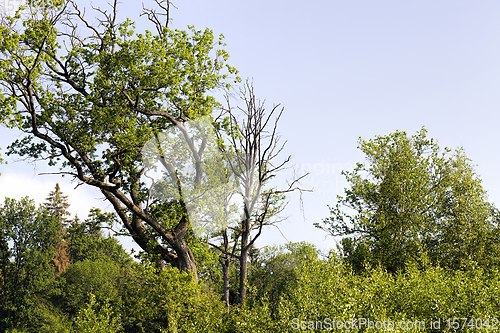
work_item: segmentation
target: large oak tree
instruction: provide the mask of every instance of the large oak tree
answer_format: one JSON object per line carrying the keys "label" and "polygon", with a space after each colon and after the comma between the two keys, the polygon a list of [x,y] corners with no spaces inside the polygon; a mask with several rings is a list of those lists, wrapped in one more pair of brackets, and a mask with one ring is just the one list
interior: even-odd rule
{"label": "large oak tree", "polygon": [[[153,32],[134,33],[134,24],[131,20],[118,21],[116,0],[106,8],[81,9],[73,0],[59,1],[30,1],[23,18],[3,18],[0,30],[0,122],[22,131],[26,135],[9,146],[8,152],[31,158],[47,160],[50,165],[60,165],[59,174],[69,174],[82,183],[97,187],[113,206],[127,231],[142,249],[155,253],[163,260],[180,269],[197,273],[194,257],[184,237],[190,225],[188,214],[182,214],[174,224],[166,224],[152,214],[147,199],[148,190],[143,177],[145,171],[140,150],[146,142],[160,132],[175,126],[185,133],[187,142],[191,142],[184,125],[185,121],[210,114],[217,103],[211,94],[216,88],[227,85],[226,76],[236,71],[225,64],[228,54],[219,48],[222,40],[215,41],[211,30],[198,31],[191,27],[189,31],[172,30],[168,26],[170,4],[157,0],[158,10],[144,9],[144,13],[154,27]],[[202,150],[190,144],[190,152],[196,161],[201,161]]]}

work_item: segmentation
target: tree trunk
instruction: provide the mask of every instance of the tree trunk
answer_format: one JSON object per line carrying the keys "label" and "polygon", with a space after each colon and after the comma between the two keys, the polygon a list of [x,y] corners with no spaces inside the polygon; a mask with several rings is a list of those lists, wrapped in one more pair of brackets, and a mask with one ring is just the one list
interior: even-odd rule
{"label": "tree trunk", "polygon": [[247,290],[246,286],[247,278],[247,266],[248,252],[249,234],[248,230],[249,224],[249,218],[244,220],[244,225],[242,234],[241,245],[241,251],[239,259],[240,263],[239,289],[239,304],[243,304],[245,301]]}
{"label": "tree trunk", "polygon": [[[154,249],[155,253],[160,255],[163,260],[182,271],[188,271],[192,273],[195,281],[198,282],[198,277],[194,255],[184,239],[185,234],[189,227],[189,220],[184,217],[172,231],[168,232],[161,230],[162,237],[173,249],[175,254],[170,252],[148,233],[142,222],[143,221],[138,215],[138,213],[132,215],[132,221],[122,208],[120,201],[110,192],[102,189],[100,190],[112,204],[116,212],[131,235],[138,245],[146,252],[151,251],[150,243],[155,242]],[[150,219],[150,225],[154,225],[159,229],[161,227],[157,221]],[[134,208],[132,205],[128,209]],[[141,209],[140,204],[138,209]]]}
{"label": "tree trunk", "polygon": [[223,260],[222,262],[223,278],[223,294],[222,299],[225,303],[226,304],[226,308],[229,308],[229,271],[231,263],[231,259],[226,256]]}
{"label": "tree trunk", "polygon": [[234,252],[236,248],[236,244],[234,245],[232,253],[230,253],[230,245],[227,228],[222,233],[223,240],[222,257],[218,259],[222,267],[223,279],[223,290],[222,299],[225,303],[227,309],[229,310],[230,302],[230,285],[229,281],[230,267],[233,262],[234,258]]}
{"label": "tree trunk", "polygon": [[176,239],[176,243],[172,244],[177,256],[176,260],[171,264],[181,271],[187,271],[192,273],[194,278],[195,282],[198,282],[198,276],[194,256],[191,250],[183,238],[179,239]]}

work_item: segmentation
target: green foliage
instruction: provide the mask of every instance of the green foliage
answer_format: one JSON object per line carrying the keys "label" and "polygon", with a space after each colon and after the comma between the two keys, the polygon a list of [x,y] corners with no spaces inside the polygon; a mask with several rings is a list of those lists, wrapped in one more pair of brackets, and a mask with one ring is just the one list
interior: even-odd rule
{"label": "green foliage", "polygon": [[[90,294],[97,295],[99,304],[111,304],[117,312],[121,310],[123,287],[127,267],[132,264],[132,260],[118,243],[113,239],[103,237],[100,232],[100,225],[112,220],[112,216],[94,209],[83,228],[73,230],[70,234],[63,232],[62,216],[44,206],[36,209],[33,201],[26,197],[18,201],[7,198],[4,205],[0,207],[0,242],[2,253],[0,260],[0,329],[5,330],[16,330],[24,332],[71,332],[71,318],[81,311],[77,324],[77,333],[84,327],[90,328],[88,320],[92,321],[90,309],[94,307],[86,304]],[[56,279],[55,268],[53,264],[57,247],[63,242],[62,235],[68,237],[70,251],[75,259],[65,272]],[[97,319],[102,317],[100,311],[95,313]]]}
{"label": "green foliage", "polygon": [[[38,96],[37,105],[40,109],[36,126],[50,128],[55,136],[55,141],[35,143],[30,136],[14,142],[10,147],[9,152],[36,158],[46,156],[54,163],[60,159],[55,142],[66,142],[82,155],[92,159],[90,163],[75,157],[93,177],[100,173],[105,176],[120,165],[119,176],[124,187],[135,175],[137,163],[141,161],[140,149],[155,132],[167,128],[172,124],[167,118],[153,119],[137,110],[164,110],[174,117],[190,119],[209,114],[217,103],[208,93],[220,85],[229,74],[237,73],[235,69],[227,65],[228,53],[221,49],[213,50],[223,45],[221,36],[216,42],[212,32],[208,29],[201,31],[190,27],[188,31],[165,29],[156,35],[148,31],[136,34],[132,29],[134,25],[129,19],[117,24],[116,31],[108,31],[98,38],[79,43],[67,52],[62,45],[62,36],[55,33],[64,28],[57,19],[49,20],[50,15],[57,14],[46,12],[42,18],[35,16],[24,20],[24,29],[19,32],[4,26],[0,49],[5,62],[0,70],[4,95],[1,105],[2,122],[29,132],[35,131],[30,125],[28,112],[14,102],[13,97],[18,83],[29,78],[32,83],[29,89]],[[77,171],[77,165],[67,157],[63,165]],[[44,73],[49,81],[42,85],[39,81]],[[13,77],[17,79],[9,89],[9,83]],[[11,59],[21,59],[22,66]]]}
{"label": "green foliage", "polygon": [[129,255],[117,241],[114,237],[104,237],[102,233],[102,228],[113,226],[116,222],[116,218],[114,214],[110,213],[102,213],[98,208],[92,208],[88,218],[82,222],[76,217],[66,229],[66,236],[68,243],[68,247],[70,258],[72,263],[85,260],[89,260],[94,261],[110,259],[122,265],[130,264],[131,260]]}
{"label": "green foliage", "polygon": [[361,273],[365,271],[365,266],[369,264],[370,251],[367,245],[362,240],[358,240],[346,237],[340,241],[341,249],[345,260],[353,269],[357,274]]}
{"label": "green foliage", "polygon": [[249,283],[252,287],[250,290],[251,306],[256,305],[264,300],[269,302],[269,307],[273,315],[276,313],[280,298],[292,291],[296,286],[300,268],[318,259],[318,250],[311,244],[305,242],[293,243],[289,242],[285,246],[264,248],[266,249],[259,251],[256,259],[252,261],[249,277]]}
{"label": "green foliage", "polygon": [[34,201],[25,197],[18,201],[10,198],[6,198],[3,206],[0,206],[0,244],[2,244],[2,254],[0,271],[1,275],[0,285],[1,289],[0,298],[0,326],[4,329],[11,327],[22,327],[31,328],[43,325],[44,311],[38,306],[45,295],[50,294],[54,284],[54,269],[50,262],[55,253],[54,246],[59,240],[60,223],[43,207],[35,208]]}
{"label": "green foliage", "polygon": [[[10,145],[7,152],[37,159],[45,159],[88,184],[99,187],[112,203],[130,232],[146,252],[141,264],[135,263],[115,239],[103,235],[102,228],[115,226],[116,216],[94,209],[84,223],[75,218],[63,233],[67,204],[57,185],[46,206],[37,209],[27,197],[18,202],[8,198],[0,209],[0,330],[10,332],[290,332],[295,320],[303,320],[308,326],[329,318],[346,321],[362,318],[383,321],[426,321],[453,318],[500,318],[499,289],[500,232],[498,211],[490,204],[471,163],[462,150],[441,152],[438,145],[426,136],[425,128],[410,138],[402,131],[358,143],[365,154],[369,163],[358,163],[354,171],[344,173],[351,186],[323,224],[317,225],[335,235],[350,236],[341,240],[343,258],[318,259],[318,251],[308,243],[292,243],[255,254],[250,251],[249,302],[228,308],[213,291],[221,280],[215,252],[190,229],[175,228],[187,217],[183,202],[149,202],[147,184],[142,183],[143,169],[141,149],[148,140],[174,124],[208,115],[218,106],[212,91],[225,84],[236,69],[226,65],[228,55],[209,29],[181,31],[159,26],[157,32],[134,33],[132,21],[104,22],[96,29],[81,21],[66,1],[28,1],[38,8],[21,24],[11,17],[0,28],[0,123],[28,134]],[[160,265],[167,251],[174,258],[174,248],[190,248],[183,253],[195,256],[200,282],[187,272]],[[72,264],[56,279],[51,262],[64,237]],[[67,36],[59,18],[74,20],[89,35]],[[270,195],[267,217],[281,211],[284,195]],[[225,130],[231,138],[238,139],[235,128],[227,117],[217,128]],[[133,216],[131,206],[145,213]],[[234,264],[231,279],[236,277]]]}
{"label": "green foliage", "polygon": [[[251,255],[252,262],[249,278],[249,302],[244,305],[234,305],[227,309],[218,295],[194,281],[192,275],[168,266],[162,271],[145,261],[144,265],[119,263],[107,256],[96,256],[93,260],[83,259],[72,264],[55,283],[50,283],[41,292],[28,294],[33,297],[29,320],[2,327],[7,332],[180,332],[184,333],[287,332],[295,330],[297,322],[316,327],[320,321],[324,326],[326,318],[345,322],[362,318],[396,323],[421,321],[426,323],[426,328],[410,330],[414,332],[430,332],[430,321],[441,317],[441,331],[448,332],[446,320],[450,318],[500,318],[499,292],[500,276],[497,270],[481,268],[472,261],[468,270],[449,270],[433,266],[425,255],[405,264],[405,269],[393,274],[378,266],[364,265],[364,274],[355,274],[349,263],[333,254],[328,259],[319,259],[317,250],[312,245],[303,242],[289,244],[279,248],[269,248]],[[2,284],[2,297],[9,289],[12,285]],[[381,330],[363,329],[350,330],[354,332],[373,332]],[[199,275],[204,279],[211,279],[210,275]],[[45,273],[39,271],[40,278]]]}
{"label": "green foliage", "polygon": [[[196,237],[192,228],[189,228],[184,237],[187,244],[191,250],[195,259],[198,273],[209,286],[213,287],[213,281],[217,280],[220,275],[218,268],[217,255],[213,249],[207,244],[206,240],[200,237]],[[174,228],[180,218],[187,213],[180,201],[170,201],[168,202],[158,202],[150,205],[149,209],[151,216],[158,220],[166,229]],[[138,259],[142,262],[152,264],[158,269],[161,267],[162,260],[160,255],[155,253],[152,248],[150,251],[142,251],[136,255],[136,259]],[[173,250],[171,246],[167,243],[162,243],[165,249]],[[161,243],[160,238],[157,242]]]}
{"label": "green foliage", "polygon": [[[143,332],[150,332],[157,331],[163,328],[173,331],[179,330],[183,321],[188,320],[189,317],[195,314],[194,308],[200,300],[198,298],[200,286],[195,283],[191,275],[186,272],[179,272],[177,269],[169,267],[158,273],[156,269],[150,266],[139,267],[132,272],[126,292],[126,296],[127,322],[124,326],[131,327],[136,331]],[[151,304],[156,304],[152,308]]]}
{"label": "green foliage", "polygon": [[187,242],[191,249],[195,258],[199,277],[204,285],[212,290],[217,289],[220,285],[222,276],[218,259],[218,254],[215,249],[208,245],[204,239],[197,238],[190,233],[187,238]]}
{"label": "green foliage", "polygon": [[365,153],[368,164],[358,163],[352,172],[343,172],[350,184],[343,197],[338,197],[339,203],[330,209],[331,216],[317,226],[336,236],[348,236],[354,239],[342,241],[344,255],[358,272],[365,262],[375,264],[381,263],[389,271],[394,272],[404,267],[405,263],[427,252],[433,263],[456,269],[469,265],[474,261],[486,267],[499,261],[499,251],[486,255],[485,249],[494,249],[497,215],[496,210],[487,200],[487,195],[469,160],[461,148],[449,156],[450,149],[440,154],[440,148],[433,140],[426,137],[426,130],[422,129],[414,136],[408,137],[405,132],[397,132],[366,141],[360,139],[358,147]]}
{"label": "green foliage", "polygon": [[115,314],[110,307],[107,301],[100,305],[96,300],[94,295],[90,293],[90,298],[86,306],[79,311],[74,321],[74,332],[83,333],[110,333],[121,332],[120,317]]}
{"label": "green foliage", "polygon": [[[500,307],[495,300],[499,295],[498,285],[499,281],[497,272],[487,273],[479,268],[467,272],[459,271],[447,271],[438,267],[426,266],[420,269],[414,264],[407,265],[405,271],[394,275],[380,268],[368,268],[365,275],[355,275],[350,268],[334,257],[327,261],[314,261],[300,269],[297,287],[281,300],[279,313],[276,324],[280,327],[280,333],[291,329],[294,318],[305,322],[306,327],[310,322],[323,322],[327,318],[345,322],[362,318],[378,321],[391,321],[397,325],[401,321],[420,321],[426,323],[425,330],[410,330],[431,332],[430,321],[441,318],[441,331],[448,332],[446,320],[454,318],[497,318],[500,314]],[[355,331],[375,332],[380,330],[363,328]],[[392,331],[403,331],[396,328]]]}
{"label": "green foliage", "polygon": [[68,209],[70,205],[68,202],[68,196],[62,194],[62,192],[58,183],[56,183],[55,190],[50,192],[48,198],[47,196],[46,201],[44,204],[47,209],[50,213],[56,217],[61,224],[67,220],[66,217],[71,215],[67,209]]}
{"label": "green foliage", "polygon": [[89,300],[91,293],[95,297],[97,302],[101,303],[108,301],[115,308],[120,308],[122,303],[121,295],[123,286],[125,273],[119,265],[109,259],[103,259],[95,261],[87,260],[76,262],[70,266],[63,275],[61,284],[63,284],[62,303],[65,311],[75,315]]}
{"label": "green foliage", "polygon": [[[184,220],[178,221],[174,226],[182,224],[182,228],[166,230],[150,216],[147,209],[149,190],[144,182],[144,167],[141,150],[145,143],[159,133],[175,125],[210,114],[219,104],[213,96],[215,90],[238,80],[235,68],[227,65],[228,55],[223,49],[223,36],[215,37],[210,29],[198,30],[191,26],[185,31],[169,29],[155,21],[161,14],[153,10],[146,15],[155,24],[156,32],[146,31],[136,34],[132,20],[118,20],[116,1],[109,12],[93,7],[98,25],[93,26],[83,8],[79,9],[75,1],[31,1],[38,6],[21,23],[19,17],[0,27],[0,91],[0,123],[27,134],[8,146],[8,154],[15,154],[29,158],[47,160],[50,166],[59,166],[63,173],[72,175],[82,182],[100,188],[121,218],[126,230],[143,249],[161,255],[181,268],[196,271],[191,252],[182,238],[189,223]],[[167,243],[181,253],[176,256],[168,255],[168,249],[163,249],[159,243]],[[72,29],[73,25],[82,29]]]}
{"label": "green foliage", "polygon": [[[137,268],[128,284],[126,300],[127,300],[124,327],[127,332],[171,332],[188,333],[205,332],[209,333],[238,332],[270,332],[273,325],[267,303],[253,307],[235,305],[228,310],[218,296],[209,291],[203,290],[201,285],[194,283],[191,275],[168,267],[159,274],[152,266],[143,268]],[[154,308],[150,304],[155,304]]]}

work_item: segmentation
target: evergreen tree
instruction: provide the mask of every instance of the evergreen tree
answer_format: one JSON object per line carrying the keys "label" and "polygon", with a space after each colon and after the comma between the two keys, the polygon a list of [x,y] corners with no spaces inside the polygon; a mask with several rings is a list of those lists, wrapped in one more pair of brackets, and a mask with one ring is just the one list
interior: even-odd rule
{"label": "evergreen tree", "polygon": [[58,221],[60,226],[59,235],[60,241],[55,244],[55,255],[51,262],[54,266],[55,270],[55,275],[58,276],[67,269],[70,263],[69,255],[65,238],[66,233],[65,229],[68,219],[65,217],[70,216],[68,209],[70,205],[68,202],[68,196],[63,194],[58,183],[56,183],[55,190],[50,192],[44,205],[48,212]]}
{"label": "evergreen tree", "polygon": [[44,205],[48,210],[50,212],[55,216],[56,216],[59,222],[64,225],[67,220],[66,216],[70,216],[68,209],[70,205],[68,202],[68,196],[64,195],[60,189],[59,183],[56,183],[55,190],[50,192],[48,196]]}

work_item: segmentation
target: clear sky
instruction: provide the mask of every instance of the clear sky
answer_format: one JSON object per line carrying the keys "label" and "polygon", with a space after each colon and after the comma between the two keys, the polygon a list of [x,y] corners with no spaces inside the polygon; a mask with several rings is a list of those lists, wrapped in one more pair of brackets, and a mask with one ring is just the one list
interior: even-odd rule
{"label": "clear sky", "polygon": [[[298,1],[266,0],[245,1],[237,0],[176,0],[171,28],[185,29],[189,23],[199,29],[212,28],[216,35],[224,34],[231,65],[239,69],[241,78],[252,77],[257,96],[267,100],[269,107],[278,102],[286,109],[279,128],[282,139],[288,141],[285,154],[293,154],[292,163],[312,173],[302,186],[314,188],[314,193],[304,193],[304,212],[300,212],[298,197],[293,195],[284,215],[290,217],[280,225],[281,233],[277,229],[266,230],[259,245],[282,244],[288,241],[310,241],[325,250],[336,245],[324,232],[315,229],[312,224],[328,216],[327,204],[334,205],[345,184],[340,169],[350,170],[357,161],[363,161],[363,155],[356,147],[359,136],[365,139],[399,130],[413,134],[424,125],[442,147],[463,148],[474,163],[492,202],[500,206],[500,188],[498,144],[500,140],[499,122],[500,92],[500,2],[489,0],[480,1],[440,0],[377,1],[361,0],[347,1],[327,0]],[[108,207],[96,190],[81,186],[75,191],[69,181],[56,176],[39,176],[38,172],[50,170],[39,162],[36,170],[26,162],[13,163],[11,158],[9,165],[0,165],[0,197],[30,195],[41,203],[58,181],[70,199],[73,213],[83,217],[91,206]],[[139,21],[140,4],[135,1],[122,0],[120,15]],[[2,153],[15,134],[0,127]]]}

